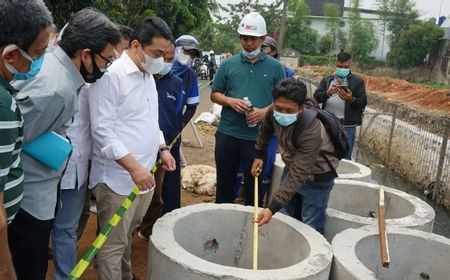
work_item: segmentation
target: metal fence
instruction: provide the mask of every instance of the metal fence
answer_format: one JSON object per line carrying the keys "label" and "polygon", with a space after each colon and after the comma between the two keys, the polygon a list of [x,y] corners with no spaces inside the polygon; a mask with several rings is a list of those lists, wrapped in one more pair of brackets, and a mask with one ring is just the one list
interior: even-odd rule
{"label": "metal fence", "polygon": [[[368,94],[369,103],[364,115],[363,122],[357,137],[358,144],[363,146],[384,162],[385,165],[417,185],[432,195],[433,200],[450,208],[450,148],[449,141],[450,121],[449,117],[426,112],[406,106],[400,103],[388,101],[372,93]],[[301,79],[306,83],[309,95],[313,93],[317,85],[316,81]]]}

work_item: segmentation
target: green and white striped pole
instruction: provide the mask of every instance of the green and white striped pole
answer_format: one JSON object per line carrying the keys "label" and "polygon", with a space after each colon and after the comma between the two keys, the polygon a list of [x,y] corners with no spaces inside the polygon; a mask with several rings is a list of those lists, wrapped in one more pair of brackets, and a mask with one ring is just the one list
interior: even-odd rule
{"label": "green and white striped pole", "polygon": [[[88,267],[90,263],[95,256],[102,247],[110,234],[120,221],[123,216],[127,210],[133,203],[140,190],[138,186],[134,186],[131,192],[128,196],[122,203],[120,207],[109,221],[107,225],[104,226],[95,240],[90,246],[74,268],[66,280],[75,280],[79,279]],[[162,160],[160,159],[152,166],[151,173],[154,174],[161,164]],[[169,146],[170,150],[180,137],[181,133],[173,139]]]}

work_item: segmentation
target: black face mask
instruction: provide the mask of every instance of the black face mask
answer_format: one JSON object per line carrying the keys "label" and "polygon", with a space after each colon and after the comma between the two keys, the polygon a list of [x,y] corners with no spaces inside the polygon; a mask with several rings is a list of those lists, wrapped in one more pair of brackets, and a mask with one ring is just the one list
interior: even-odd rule
{"label": "black face mask", "polygon": [[95,59],[95,55],[91,50],[91,57],[93,68],[93,72],[92,74],[88,73],[83,63],[83,61],[81,61],[80,68],[80,73],[85,81],[85,82],[90,83],[94,83],[104,75],[104,72],[100,70],[96,63]]}

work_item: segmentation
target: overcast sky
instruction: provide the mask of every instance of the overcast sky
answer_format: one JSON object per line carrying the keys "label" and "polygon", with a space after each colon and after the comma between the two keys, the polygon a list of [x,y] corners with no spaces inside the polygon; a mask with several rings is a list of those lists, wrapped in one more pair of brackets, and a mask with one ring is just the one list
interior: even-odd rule
{"label": "overcast sky", "polygon": [[[442,8],[441,15],[450,16],[450,0],[414,0],[416,7],[419,11],[422,18],[429,18],[433,17],[437,18],[439,15],[440,6],[442,1]],[[375,0],[361,0],[362,4],[362,8],[372,9],[376,9],[377,5]],[[218,0],[216,1],[222,4],[231,3],[239,3],[241,0]],[[275,2],[274,0],[260,0],[260,3],[268,3]],[[348,6],[351,0],[346,0],[346,6]]]}

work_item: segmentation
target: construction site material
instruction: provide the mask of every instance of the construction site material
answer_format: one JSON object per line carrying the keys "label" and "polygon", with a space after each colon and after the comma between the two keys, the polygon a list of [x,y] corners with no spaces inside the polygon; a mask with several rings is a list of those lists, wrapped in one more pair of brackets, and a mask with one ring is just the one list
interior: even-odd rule
{"label": "construction site material", "polygon": [[337,170],[338,176],[339,174],[339,179],[348,179],[361,180],[363,181],[369,178],[370,178],[372,172],[370,168],[362,164],[350,160],[342,159],[339,163]]}
{"label": "construction site material", "polygon": [[245,280],[249,279],[262,280],[329,279],[332,256],[331,247],[325,239],[316,231],[292,218],[282,214],[276,214],[269,223],[259,228],[259,250],[258,271],[252,271],[252,220],[253,208],[234,204],[198,204],[175,210],[159,219],[154,226],[152,235],[149,242],[149,250],[148,279],[157,280],[187,280],[238,279]]}
{"label": "construction site material", "polygon": [[[338,167],[336,171],[337,171],[339,178],[344,179],[367,180],[371,175],[371,170],[367,167],[354,161],[346,160],[341,160]],[[285,165],[282,159],[280,154],[277,154],[272,173],[271,182],[271,186],[267,194],[266,201],[267,204],[271,202],[275,193],[279,188],[281,182],[281,178]]]}
{"label": "construction site material", "polygon": [[[367,225],[372,225],[376,224],[379,185],[353,180],[345,180],[337,179],[330,195],[327,211],[324,235],[330,242],[336,234],[348,228],[356,228]],[[384,187],[385,197],[386,225],[405,227],[431,232],[434,226],[435,212],[433,208],[421,199],[398,190],[387,187]]]}
{"label": "construction site material", "polygon": [[385,200],[384,187],[380,185],[379,192],[379,196],[378,215],[377,219],[378,219],[379,240],[380,246],[380,254],[381,258],[382,266],[388,268],[390,263],[389,250],[389,248],[387,240],[387,234],[385,220]]}
{"label": "construction site material", "polygon": [[[253,270],[258,270],[258,244],[259,228],[258,223],[254,222],[253,226]],[[254,179],[254,210],[253,217],[254,221],[258,220],[259,213],[259,209],[258,205],[259,203],[259,199],[258,188],[259,190],[258,182],[258,178],[260,171],[261,170],[256,171],[258,172],[255,178]]]}
{"label": "construction site material", "polygon": [[214,167],[205,165],[193,165],[184,167],[181,173],[182,178],[181,183],[182,187],[186,190],[200,195],[208,195],[210,196],[215,195],[216,189],[216,170]]}
{"label": "construction site material", "polygon": [[391,264],[388,269],[381,266],[378,247],[378,230],[376,226],[367,226],[359,229],[349,229],[337,234],[332,243],[334,255],[333,266],[330,279],[335,280],[373,280],[380,279],[387,280],[410,279],[449,279],[450,271],[450,240],[442,236],[417,230],[388,226],[387,229]]}

